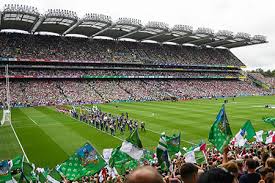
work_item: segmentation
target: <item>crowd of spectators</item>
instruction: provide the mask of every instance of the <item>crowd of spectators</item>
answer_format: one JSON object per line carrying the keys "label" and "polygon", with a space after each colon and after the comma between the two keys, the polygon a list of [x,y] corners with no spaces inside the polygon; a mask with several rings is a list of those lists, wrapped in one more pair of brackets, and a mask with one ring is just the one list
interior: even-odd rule
{"label": "crowd of spectators", "polygon": [[199,64],[240,66],[244,65],[235,55],[228,50],[224,49],[201,48],[189,46],[162,45],[151,43],[143,43],[97,39],[90,40],[90,39],[70,37],[66,37],[43,35],[35,35],[12,33],[0,33],[0,57],[13,57],[21,58],[50,59],[68,60],[77,61],[92,61],[115,62],[140,62],[150,64],[177,64],[194,65]]}
{"label": "crowd of spectators", "polygon": [[[173,182],[178,183],[182,182],[187,183],[259,183],[274,183],[275,179],[274,175],[275,171],[275,146],[271,144],[267,145],[259,143],[253,143],[249,148],[245,149],[240,148],[230,145],[225,148],[223,153],[219,153],[214,149],[209,149],[205,152],[207,161],[202,164],[186,162],[187,160],[181,155],[177,156],[172,159],[173,165],[173,171],[168,173],[169,174],[161,172],[157,164],[153,165],[153,168],[149,167],[143,167],[130,173],[126,178],[125,176],[126,182],[133,182],[138,183],[143,181],[150,182],[159,182],[168,183]],[[153,178],[149,176],[153,174]],[[142,180],[137,179],[138,177]]]}
{"label": "crowd of spectators", "polygon": [[92,182],[96,183],[101,182],[108,183],[106,182],[120,183],[124,182],[129,183],[183,183],[239,183],[275,183],[275,146],[271,144],[267,145],[260,143],[253,143],[249,148],[245,149],[239,148],[232,145],[225,147],[224,152],[220,153],[213,149],[207,149],[205,153],[207,161],[200,163],[194,163],[188,162],[183,155],[176,155],[171,160],[173,168],[169,171],[162,171],[158,163],[154,163],[150,166],[148,165],[142,166],[135,170],[129,170],[126,175],[113,175],[107,171],[105,176],[97,174],[90,177],[83,177],[80,182]]}
{"label": "crowd of spectators", "polygon": [[[219,97],[237,96],[256,95],[264,95],[268,93],[261,89],[243,81],[235,80],[165,80],[156,79],[138,80],[109,80],[61,79],[52,80],[48,79],[36,79],[22,80],[11,80],[10,84],[11,102],[18,105],[50,105],[72,103],[92,103],[107,102],[119,100],[133,100],[137,101],[150,100],[163,100],[172,98],[183,99]],[[0,95],[2,99],[5,99],[5,83],[3,80],[0,84]]]}
{"label": "crowd of spectators", "polygon": [[275,87],[275,82],[274,78],[266,77],[261,74],[262,73],[256,72],[252,72],[248,73],[248,75],[257,80],[261,82],[270,86],[271,87]]}
{"label": "crowd of spectators", "polygon": [[[10,69],[9,71],[9,75],[12,76],[28,76],[38,78],[54,78],[58,77],[65,78],[78,78],[82,76],[88,75],[93,76],[162,76],[185,77],[220,77],[225,77],[229,76],[234,77],[239,77],[241,73],[237,72],[198,72],[190,71],[186,72],[180,71],[175,72],[169,71],[163,71],[159,70],[155,71],[147,71],[139,70],[141,71],[123,70],[75,70],[69,69],[65,70],[59,69]],[[0,69],[0,76],[4,76],[6,72],[2,69],[1,71]]]}

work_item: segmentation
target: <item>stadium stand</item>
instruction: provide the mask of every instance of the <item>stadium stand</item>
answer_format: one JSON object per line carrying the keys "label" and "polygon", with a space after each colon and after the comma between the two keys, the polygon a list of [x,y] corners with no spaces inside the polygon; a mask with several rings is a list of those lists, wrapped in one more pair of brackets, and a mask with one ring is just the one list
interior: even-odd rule
{"label": "stadium stand", "polygon": [[[82,19],[77,17],[76,13],[72,11],[51,9],[44,14],[40,14],[35,7],[15,5],[5,5],[1,15],[0,50],[0,59],[1,97],[5,98],[5,90],[4,85],[5,73],[4,68],[8,63],[11,92],[11,100],[14,106],[21,105],[50,105],[70,103],[92,103],[131,100],[154,100],[177,99],[186,99],[208,97],[221,97],[247,95],[264,95],[268,92],[244,81],[245,77],[241,68],[246,66],[230,51],[230,48],[266,43],[266,37],[258,35],[252,37],[246,33],[238,33],[234,35],[231,31],[220,31],[216,33],[210,28],[199,28],[195,31],[191,26],[183,25],[175,25],[172,29],[164,22],[150,22],[143,26],[140,20],[129,18],[120,18],[113,23],[110,16],[88,13]],[[12,31],[5,31],[5,29],[17,29],[28,33],[20,33]],[[69,34],[81,34],[88,38],[71,36]],[[41,34],[41,32],[52,32],[60,35]],[[21,15],[23,19],[13,19],[16,15]],[[99,39],[98,36],[112,38],[110,39]],[[125,37],[136,41],[124,41]],[[154,41],[149,43],[147,40]]]}

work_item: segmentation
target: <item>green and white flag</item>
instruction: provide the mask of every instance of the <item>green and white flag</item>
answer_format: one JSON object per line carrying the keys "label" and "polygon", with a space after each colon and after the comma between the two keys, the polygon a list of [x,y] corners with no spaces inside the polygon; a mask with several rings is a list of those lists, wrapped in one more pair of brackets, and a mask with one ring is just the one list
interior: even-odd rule
{"label": "green and white flag", "polygon": [[133,133],[122,143],[120,150],[121,151],[125,153],[131,157],[136,160],[139,160],[143,155],[143,151],[142,146],[143,148],[141,141],[139,137],[138,131],[136,128]]}
{"label": "green and white flag", "polygon": [[27,162],[23,162],[21,177],[19,181],[20,182],[25,182],[22,180],[25,180],[27,182],[37,182],[38,180],[38,178],[35,172],[35,165],[33,164],[31,164]]}
{"label": "green and white flag", "polygon": [[159,165],[160,165],[162,170],[164,171],[168,171],[170,167],[170,158],[168,150],[168,142],[171,138],[168,137],[164,134],[166,133],[162,133],[160,137],[158,145],[156,149],[156,153]]}
{"label": "green and white flag", "polygon": [[263,121],[266,123],[271,124],[274,128],[275,126],[275,117],[263,117]]}
{"label": "green and white flag", "polygon": [[180,150],[180,132],[179,134],[175,135],[177,134],[173,134],[171,137],[167,136],[166,135],[167,147],[168,153],[171,155],[173,155],[179,152]]}
{"label": "green and white flag", "polygon": [[72,181],[81,179],[84,176],[90,176],[100,172],[101,169],[106,166],[106,162],[104,160],[101,156],[91,144],[87,143],[85,145],[76,151],[73,155],[69,157],[70,158],[60,165],[59,170],[68,179]]}
{"label": "green and white flag", "polygon": [[142,147],[143,149],[143,146],[139,136],[138,129],[136,128],[130,135],[126,140],[128,142],[141,149]]}
{"label": "green and white flag", "polygon": [[128,170],[133,170],[137,168],[138,166],[138,160],[135,159],[130,156],[126,153],[123,152],[119,149],[121,148],[120,146],[112,150],[111,158],[109,159],[109,163],[110,167],[115,168],[120,175],[124,175]]}
{"label": "green and white flag", "polygon": [[47,179],[49,183],[59,183],[63,180],[62,177],[59,172],[55,169],[54,169],[50,171],[47,176]]}
{"label": "green and white flag", "polygon": [[225,146],[229,144],[232,137],[232,134],[227,117],[225,110],[225,106],[223,104],[222,108],[216,118],[216,120],[213,124],[210,130],[208,140],[215,146],[218,151],[222,153]]}
{"label": "green and white flag", "polygon": [[[111,156],[109,160],[109,163],[110,167],[115,168],[120,175],[124,175],[127,170],[132,170],[137,168],[139,160],[144,156],[144,150],[141,148],[143,147],[137,129],[135,129],[131,135],[122,143],[122,145],[112,150]],[[110,154],[109,150],[105,149],[104,153],[107,159],[107,154]]]}
{"label": "green and white flag", "polygon": [[16,170],[17,169],[21,169],[22,167],[23,161],[23,157],[24,156],[20,155],[16,157],[10,161],[9,160],[10,167],[10,171]]}
{"label": "green and white flag", "polygon": [[254,138],[255,135],[256,137],[256,134],[251,122],[251,121],[248,120],[243,126],[240,130],[236,135],[234,139],[234,145],[236,146],[243,147],[246,142]]}
{"label": "green and white flag", "polygon": [[201,164],[206,162],[206,158],[204,152],[205,154],[206,148],[206,143],[202,142],[201,143],[191,147],[185,150],[184,150],[183,154],[184,152],[185,161],[187,162]]}

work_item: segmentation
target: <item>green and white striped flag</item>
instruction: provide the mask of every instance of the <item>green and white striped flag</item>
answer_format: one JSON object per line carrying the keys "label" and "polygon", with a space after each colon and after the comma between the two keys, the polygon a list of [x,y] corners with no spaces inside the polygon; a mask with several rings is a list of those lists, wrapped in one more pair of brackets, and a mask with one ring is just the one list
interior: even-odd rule
{"label": "green and white striped flag", "polygon": [[156,153],[159,165],[160,165],[165,168],[162,168],[165,170],[166,169],[167,171],[170,166],[170,159],[168,151],[168,146],[166,137],[165,133],[162,133],[160,137],[158,145],[156,149]]}

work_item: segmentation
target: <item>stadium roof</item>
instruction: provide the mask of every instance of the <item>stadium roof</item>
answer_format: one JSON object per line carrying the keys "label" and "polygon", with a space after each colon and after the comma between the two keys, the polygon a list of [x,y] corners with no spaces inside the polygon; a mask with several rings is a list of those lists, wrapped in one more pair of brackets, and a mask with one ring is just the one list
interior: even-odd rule
{"label": "stadium roof", "polygon": [[99,36],[109,37],[115,39],[129,38],[138,41],[143,41],[148,40],[155,41],[160,43],[169,42],[175,43],[180,45],[188,43],[198,46],[224,47],[229,49],[239,47],[258,44],[267,43],[266,37],[261,35],[256,35],[252,37],[247,33],[238,33],[234,35],[232,31],[222,30],[215,33],[213,29],[201,27],[194,31],[191,26],[185,25],[176,25],[172,28],[169,28],[169,25],[163,22],[158,22],[150,21],[145,25],[141,25],[141,20],[129,18],[119,18],[118,21],[112,21],[111,17],[100,14],[88,13],[82,18],[78,18],[75,12],[66,10],[54,9],[50,9],[44,14],[40,14],[36,7],[9,4],[11,5],[5,5],[2,12],[0,12],[0,30],[9,29],[17,29],[26,31],[30,33],[41,32],[52,32],[60,35],[75,34],[84,35],[91,38]]}

